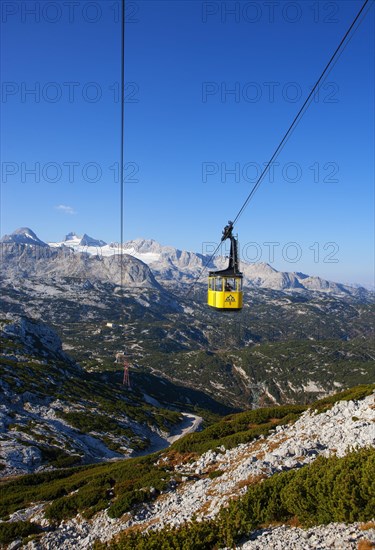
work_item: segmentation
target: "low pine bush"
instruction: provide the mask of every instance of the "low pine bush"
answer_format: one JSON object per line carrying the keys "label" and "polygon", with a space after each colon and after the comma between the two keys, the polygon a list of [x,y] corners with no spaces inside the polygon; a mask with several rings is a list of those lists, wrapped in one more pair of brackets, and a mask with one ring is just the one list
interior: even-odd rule
{"label": "low pine bush", "polygon": [[242,443],[246,443],[262,435],[266,436],[272,430],[278,425],[282,425],[296,420],[299,416],[308,407],[301,405],[288,405],[282,406],[257,409],[229,416],[200,432],[189,434],[174,443],[171,448],[176,451],[184,453],[189,452],[195,452],[200,454],[223,445],[228,449],[232,448]]}
{"label": "low pine bush", "polygon": [[201,522],[194,521],[177,528],[166,528],[160,531],[151,531],[146,533],[134,532],[124,534],[108,545],[96,543],[95,550],[110,548],[116,550],[203,550],[224,547],[232,547],[242,538],[261,525],[277,522],[286,522],[294,518],[304,526],[309,526],[337,522],[369,521],[373,516],[375,505],[375,449],[371,448],[351,453],[343,458],[319,458],[312,464],[299,469],[277,474],[255,485],[250,486],[246,494],[241,498],[230,503],[215,519]]}
{"label": "low pine bush", "polygon": [[42,530],[37,524],[26,521],[14,521],[16,522],[4,523],[0,523],[0,544],[8,544],[16,539],[21,539],[30,535],[38,533]]}

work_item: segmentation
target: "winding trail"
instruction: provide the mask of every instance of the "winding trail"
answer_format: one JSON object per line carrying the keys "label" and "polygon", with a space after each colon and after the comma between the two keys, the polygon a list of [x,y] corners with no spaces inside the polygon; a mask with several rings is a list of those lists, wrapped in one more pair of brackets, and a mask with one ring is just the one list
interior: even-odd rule
{"label": "winding trail", "polygon": [[132,457],[144,456],[164,449],[168,447],[173,443],[185,435],[197,431],[200,427],[203,421],[202,417],[189,413],[181,413],[184,418],[179,424],[173,427],[169,435],[165,437],[153,432],[149,437],[151,444],[147,449],[132,454]]}
{"label": "winding trail", "polygon": [[189,433],[196,432],[200,427],[203,421],[202,417],[188,413],[181,413],[185,418],[181,423],[172,430],[170,435],[167,439],[169,445],[176,441],[180,438]]}

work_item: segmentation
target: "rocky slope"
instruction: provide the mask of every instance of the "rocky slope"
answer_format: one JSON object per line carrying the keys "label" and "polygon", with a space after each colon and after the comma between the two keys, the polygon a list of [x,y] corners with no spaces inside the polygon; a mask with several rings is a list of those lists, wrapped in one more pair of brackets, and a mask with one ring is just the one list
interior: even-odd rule
{"label": "rocky slope", "polygon": [[151,288],[160,288],[148,266],[139,260],[126,254],[107,257],[94,256],[83,252],[72,251],[69,247],[53,248],[47,246],[32,246],[27,243],[20,243],[7,242],[1,243],[2,259],[2,280],[15,280],[21,277],[30,279],[49,280],[56,280],[65,278],[83,280],[89,284],[99,281],[103,283],[107,282],[116,285],[130,285]]}
{"label": "rocky slope", "polygon": [[[280,425],[267,437],[262,436],[250,442],[231,448],[219,447],[208,451],[193,460],[176,460],[171,454],[159,455],[157,463],[173,469],[173,477],[180,480],[177,484],[170,484],[168,490],[148,504],[139,504],[129,513],[118,519],[110,519],[104,510],[88,521],[80,515],[73,519],[63,521],[39,539],[26,545],[30,549],[59,548],[91,548],[95,540],[110,540],[114,535],[131,527],[143,530],[162,528],[167,525],[178,526],[190,521],[194,516],[200,519],[214,518],[227,501],[245,494],[248,487],[282,471],[290,471],[314,463],[318,456],[345,456],[351,449],[375,448],[375,403],[373,394],[359,400],[340,401],[324,412],[312,409],[305,412],[292,424]],[[362,537],[375,541],[375,526],[364,532],[359,525],[332,525],[307,531],[288,527],[269,527],[249,533],[248,542],[242,542],[244,548],[340,548],[340,543],[349,548],[354,548],[353,544]],[[47,527],[48,523],[43,517],[44,504],[40,504],[13,514],[10,521],[28,518]]]}
{"label": "rocky slope", "polygon": [[352,448],[375,446],[375,402],[373,394],[361,401],[339,402],[330,410],[322,414],[314,414],[313,410],[305,413],[291,426],[278,426],[275,433],[264,440],[260,439],[252,443],[240,445],[231,450],[209,451],[187,466],[176,467],[186,476],[199,475],[218,469],[223,473],[217,478],[200,480],[192,484],[188,483],[160,503],[154,504],[144,511],[142,521],[152,521],[152,526],[176,525],[188,520],[194,513],[199,518],[209,518],[215,516],[228,499],[237,497],[246,491],[246,486],[256,479],[271,476],[275,473],[311,463],[319,456],[343,456]]}
{"label": "rocky slope", "polygon": [[285,549],[292,550],[325,550],[329,549],[342,550],[364,550],[373,548],[375,544],[375,523],[357,523],[352,524],[334,523],[327,525],[305,529],[295,527],[285,526],[255,530],[248,540],[237,545],[237,548],[243,550],[281,550]]}
{"label": "rocky slope", "polygon": [[128,390],[116,380],[104,375],[90,375],[63,351],[61,340],[53,330],[42,323],[14,316],[0,322],[0,341],[1,345],[0,364],[0,431],[1,435],[0,454],[1,475],[6,476],[45,470],[51,467],[62,467],[74,464],[90,463],[133,456],[146,449],[150,451],[168,446],[171,441],[193,427],[194,415],[181,416],[176,412],[168,411],[159,403],[138,390]]}

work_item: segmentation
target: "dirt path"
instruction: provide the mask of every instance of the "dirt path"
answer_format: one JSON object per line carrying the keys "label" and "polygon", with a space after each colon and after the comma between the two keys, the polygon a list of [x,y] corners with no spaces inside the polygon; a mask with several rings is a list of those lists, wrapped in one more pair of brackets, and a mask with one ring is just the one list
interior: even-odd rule
{"label": "dirt path", "polygon": [[184,420],[177,426],[172,430],[170,435],[167,439],[170,444],[187,434],[197,431],[202,423],[203,420],[202,417],[197,416],[190,413],[182,413]]}
{"label": "dirt path", "polygon": [[150,436],[149,437],[151,444],[146,450],[135,453],[131,456],[144,456],[159,451],[168,447],[174,442],[186,434],[194,432],[198,430],[203,420],[202,417],[188,413],[181,413],[184,418],[179,424],[173,427],[169,436],[167,437],[163,437],[155,433]]}

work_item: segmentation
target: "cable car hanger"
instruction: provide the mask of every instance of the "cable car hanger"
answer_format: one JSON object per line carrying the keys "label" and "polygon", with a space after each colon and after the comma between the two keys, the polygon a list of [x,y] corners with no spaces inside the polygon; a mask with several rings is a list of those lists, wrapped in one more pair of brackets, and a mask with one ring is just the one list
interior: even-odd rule
{"label": "cable car hanger", "polygon": [[[278,156],[287,142],[290,136],[310,105],[315,93],[324,82],[337,61],[342,52],[351,39],[347,40],[349,35],[356,24],[369,1],[365,1],[335,50],[303,104],[282,138],[274,152],[244,202],[234,219],[230,224],[232,229],[253,197],[263,180],[273,162]],[[205,263],[197,277],[191,284],[191,286],[187,293],[187,297],[191,293],[196,284],[200,279],[217,252],[221,246],[222,240]],[[368,12],[367,12],[359,24],[363,21]]]}
{"label": "cable car hanger", "polygon": [[228,225],[225,226],[221,240],[222,242],[229,238],[231,243],[230,249],[229,262],[228,268],[222,270],[209,272],[208,295],[207,302],[209,306],[217,309],[235,311],[242,309],[243,300],[242,285],[243,274],[239,270],[238,243],[237,237],[233,235],[233,222],[228,221]]}

